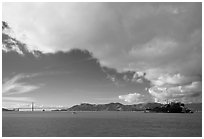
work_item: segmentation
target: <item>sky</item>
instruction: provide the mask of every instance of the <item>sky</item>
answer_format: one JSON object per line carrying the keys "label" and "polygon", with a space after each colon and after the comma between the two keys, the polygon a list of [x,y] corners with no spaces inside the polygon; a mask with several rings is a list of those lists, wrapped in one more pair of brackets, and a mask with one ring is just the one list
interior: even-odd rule
{"label": "sky", "polygon": [[103,104],[113,102],[119,102],[125,104],[133,104],[153,102],[179,101],[185,103],[196,103],[202,101],[202,3],[129,3],[125,2],[121,3],[46,3],[32,3],[2,3],[2,19],[9,25],[2,27],[2,91],[3,107],[22,107],[34,102],[40,106],[65,106],[69,107],[76,104],[85,103]]}

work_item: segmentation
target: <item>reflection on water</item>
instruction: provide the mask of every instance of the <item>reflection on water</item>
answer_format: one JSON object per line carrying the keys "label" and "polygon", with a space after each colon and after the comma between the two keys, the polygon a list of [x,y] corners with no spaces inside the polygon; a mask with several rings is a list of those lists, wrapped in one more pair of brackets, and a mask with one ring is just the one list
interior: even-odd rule
{"label": "reflection on water", "polygon": [[81,137],[79,136],[88,137],[115,137],[122,136],[131,137],[165,136],[163,137],[169,136],[173,137],[182,136],[184,137],[189,136],[202,136],[202,113],[187,114],[175,113],[154,113],[132,112],[78,112],[74,114],[71,112],[3,112],[2,125],[3,128],[2,131],[3,136],[18,136],[16,137],[25,136],[34,136],[38,137],[43,136],[49,136],[58,137],[62,136],[66,137]]}

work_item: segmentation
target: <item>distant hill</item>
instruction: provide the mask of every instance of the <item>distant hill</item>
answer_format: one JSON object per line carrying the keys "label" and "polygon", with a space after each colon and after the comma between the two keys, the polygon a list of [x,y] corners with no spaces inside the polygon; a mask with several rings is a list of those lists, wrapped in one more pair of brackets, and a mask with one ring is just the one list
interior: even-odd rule
{"label": "distant hill", "polygon": [[[145,103],[129,105],[124,105],[120,103],[116,103],[102,104],[95,104],[83,103],[79,105],[75,105],[67,109],[67,111],[142,111],[146,109],[152,109],[157,107],[161,107],[163,105],[159,103]],[[190,104],[189,104],[184,105],[193,111],[202,111],[202,103],[192,103]]]}
{"label": "distant hill", "polygon": [[67,109],[70,111],[119,111],[123,106],[123,104],[118,103],[102,104],[97,104],[99,105],[94,104],[82,103],[83,104],[73,106],[73,107]]}
{"label": "distant hill", "polygon": [[151,108],[156,107],[162,105],[159,103],[146,103],[138,104],[128,105],[124,105],[120,103],[116,103],[102,104],[95,104],[81,103],[83,104],[73,106],[67,109],[69,111],[141,111],[146,109],[147,108]]}

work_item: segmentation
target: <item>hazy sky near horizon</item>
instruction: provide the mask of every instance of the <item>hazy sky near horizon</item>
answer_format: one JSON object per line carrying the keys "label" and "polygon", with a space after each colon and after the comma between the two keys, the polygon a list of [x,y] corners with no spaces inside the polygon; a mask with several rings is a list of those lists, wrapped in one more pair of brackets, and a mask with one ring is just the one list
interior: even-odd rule
{"label": "hazy sky near horizon", "polygon": [[[192,102],[202,102],[202,3],[3,3],[3,21],[7,22],[11,29],[7,29],[3,30],[3,34],[2,65],[2,80],[3,106],[10,106],[23,105],[33,101],[42,105],[60,105],[69,106],[83,102],[94,103],[99,103],[120,102],[126,104],[130,104],[146,102],[162,102],[166,100],[175,100],[187,103]],[[23,46],[19,43],[13,43],[6,35],[6,34],[27,45]],[[34,55],[33,50],[39,50],[40,54]]]}

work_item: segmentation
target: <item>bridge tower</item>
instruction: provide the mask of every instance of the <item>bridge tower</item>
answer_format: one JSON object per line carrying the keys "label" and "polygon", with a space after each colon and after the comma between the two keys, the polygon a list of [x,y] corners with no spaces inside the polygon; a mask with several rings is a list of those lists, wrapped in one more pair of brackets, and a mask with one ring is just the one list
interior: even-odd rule
{"label": "bridge tower", "polygon": [[32,102],[31,107],[32,111],[34,111],[34,102]]}

